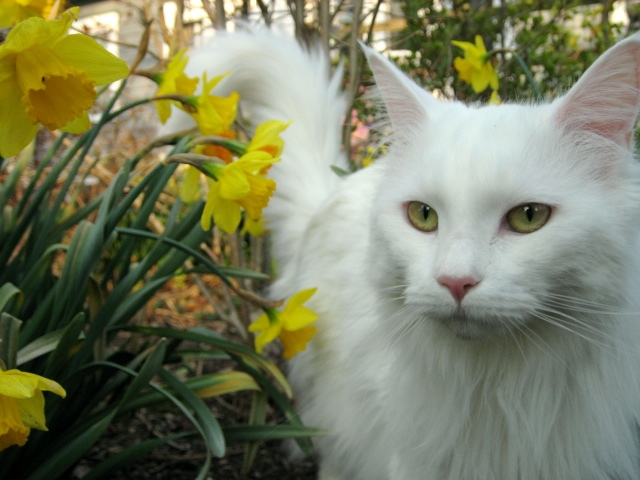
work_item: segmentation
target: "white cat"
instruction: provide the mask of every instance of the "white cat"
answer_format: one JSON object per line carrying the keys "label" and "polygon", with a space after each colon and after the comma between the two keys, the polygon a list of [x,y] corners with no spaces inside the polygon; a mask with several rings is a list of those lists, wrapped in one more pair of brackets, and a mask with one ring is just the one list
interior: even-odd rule
{"label": "white cat", "polygon": [[640,168],[634,156],[633,128],[640,103],[640,35],[632,36],[605,53],[566,95],[550,104],[471,107],[458,103],[443,103],[418,87],[379,53],[365,50],[394,131],[387,156],[368,168],[341,179],[329,165],[347,166],[340,144],[340,124],[345,111],[339,73],[332,77],[321,49],[308,52],[291,39],[262,31],[217,37],[212,44],[192,53],[191,72],[209,71],[210,75],[231,71],[222,88],[238,91],[256,122],[274,118],[293,121],[283,136],[286,143],[281,162],[271,170],[279,188],[266,212],[280,276],[271,295],[284,298],[304,288],[319,288],[308,305],[319,314],[317,336],[292,363],[290,374],[304,423],[329,430],[332,434],[316,439],[323,479],[362,480],[561,480],[640,479],[639,414],[640,410]]}

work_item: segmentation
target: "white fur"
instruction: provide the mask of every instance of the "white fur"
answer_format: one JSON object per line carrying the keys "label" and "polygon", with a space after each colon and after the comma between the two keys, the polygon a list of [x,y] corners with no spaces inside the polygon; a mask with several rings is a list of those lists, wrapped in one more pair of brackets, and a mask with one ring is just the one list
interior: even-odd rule
{"label": "white fur", "polygon": [[[330,80],[323,56],[316,51],[309,56],[292,40],[261,31],[223,37],[191,57],[194,70],[206,66],[211,74],[232,70],[226,84],[259,109],[259,119],[292,119],[281,164],[272,171],[279,187],[267,212],[281,278],[273,285],[273,297],[286,297],[303,288],[319,287],[309,304],[319,315],[317,335],[308,348],[292,362],[290,375],[304,423],[329,429],[333,434],[317,440],[322,478],[379,480],[579,480],[640,478],[637,423],[640,412],[640,234],[640,175],[630,134],[639,105],[640,36],[635,36],[609,51],[566,96],[548,105],[471,108],[455,103],[443,104],[418,88],[378,53],[366,51],[394,130],[388,157],[341,181],[328,167],[345,161],[339,146],[339,124],[345,109],[336,78]],[[518,234],[505,227],[507,210],[530,201],[554,207],[549,223],[532,234]],[[427,203],[439,213],[439,230],[428,234],[417,230],[407,220],[404,205],[411,200]],[[447,288],[436,281],[442,276],[472,277],[478,281],[458,306]]]}

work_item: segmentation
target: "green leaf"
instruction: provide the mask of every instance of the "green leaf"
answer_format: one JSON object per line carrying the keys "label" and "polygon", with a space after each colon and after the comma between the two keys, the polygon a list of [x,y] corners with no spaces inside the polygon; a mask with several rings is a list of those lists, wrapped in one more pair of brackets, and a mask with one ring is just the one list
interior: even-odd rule
{"label": "green leaf", "polygon": [[85,452],[94,444],[103,433],[112,421],[117,410],[113,409],[94,423],[84,428],[75,435],[69,438],[55,453],[48,456],[46,461],[39,465],[33,473],[28,476],[26,480],[49,480],[61,477],[63,473],[80,459]]}
{"label": "green leaf", "polygon": [[0,313],[0,367],[11,369],[15,368],[16,364],[17,353],[20,327],[22,323],[20,320],[6,313]]}
{"label": "green leaf", "polygon": [[196,395],[173,375],[165,369],[161,369],[158,374],[167,384],[173,390],[194,410],[200,420],[200,426],[202,427],[203,437],[209,450],[214,456],[221,457],[225,455],[225,440],[220,426],[217,420],[207,405]]}
{"label": "green leaf", "polygon": [[[183,384],[200,398],[204,399],[225,394],[246,390],[260,390],[260,387],[251,376],[244,372],[233,371],[204,375],[183,381]],[[160,391],[150,391],[140,395],[126,406],[127,410],[136,410],[166,400],[165,396]],[[171,393],[177,393],[170,389]]]}
{"label": "green leaf", "polygon": [[11,283],[5,283],[0,289],[0,312],[5,310],[13,299],[17,300],[19,305],[23,302],[24,298],[23,292]]}
{"label": "green leaf", "polygon": [[186,331],[160,327],[134,326],[123,326],[122,330],[138,332],[165,337],[176,338],[210,345],[226,352],[238,360],[240,359],[250,364],[267,372],[274,377],[280,387],[289,398],[293,396],[290,385],[280,370],[271,362],[254,351],[244,346],[229,341],[212,331],[204,328],[196,328]]}
{"label": "green leaf", "polygon": [[299,439],[309,439],[313,437],[326,435],[330,434],[326,430],[298,425],[290,425],[253,425],[226,427],[223,429],[226,439],[232,441],[243,441],[260,442],[270,440]]}
{"label": "green leaf", "polygon": [[66,328],[60,329],[41,336],[26,345],[18,351],[17,365],[19,366],[48,353],[49,353],[55,349]]}
{"label": "green leaf", "polygon": [[57,378],[76,348],[86,321],[84,313],[80,312],[70,322],[63,331],[52,354],[48,356],[43,376],[47,378]]}
{"label": "green leaf", "polygon": [[[267,409],[267,396],[263,391],[253,392],[250,414],[248,422],[250,426],[264,426],[266,419]],[[245,445],[245,449],[243,458],[242,471],[243,475],[248,475],[257,455],[261,441],[248,441]]]}
{"label": "green leaf", "polygon": [[[37,466],[35,470],[26,480],[47,480],[60,477],[70,466],[76,463],[104,432],[121,408],[131,399],[137,395],[142,388],[148,385],[153,377],[161,367],[166,350],[166,341],[162,338],[150,353],[139,372],[134,372],[115,364],[109,365],[127,372],[134,376],[133,380],[127,388],[117,405],[113,405],[93,416],[77,424],[73,428],[67,429],[63,435],[57,438],[55,443],[47,448],[44,457],[48,459],[42,464]],[[86,366],[85,370],[93,367],[100,362]]]}

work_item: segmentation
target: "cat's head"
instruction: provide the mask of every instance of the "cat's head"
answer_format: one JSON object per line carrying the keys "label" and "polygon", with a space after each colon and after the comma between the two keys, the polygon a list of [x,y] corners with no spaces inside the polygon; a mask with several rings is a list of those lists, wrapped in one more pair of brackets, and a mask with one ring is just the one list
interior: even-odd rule
{"label": "cat's head", "polygon": [[394,131],[388,156],[380,162],[382,177],[373,208],[372,264],[381,289],[402,300],[409,317],[436,319],[460,337],[480,339],[514,330],[550,325],[588,336],[593,326],[582,324],[579,311],[599,311],[623,308],[629,289],[631,263],[635,264],[640,218],[640,174],[634,154],[633,129],[640,102],[640,34],[618,44],[599,59],[565,96],[548,105],[509,105],[473,108],[457,103],[442,103],[415,85],[382,56],[368,49],[367,54]]}

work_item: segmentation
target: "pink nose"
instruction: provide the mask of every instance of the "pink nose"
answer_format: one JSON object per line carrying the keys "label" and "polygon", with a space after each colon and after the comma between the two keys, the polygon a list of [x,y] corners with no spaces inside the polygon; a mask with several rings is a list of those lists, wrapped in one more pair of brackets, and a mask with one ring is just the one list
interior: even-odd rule
{"label": "pink nose", "polygon": [[456,301],[460,303],[470,289],[478,283],[477,281],[470,277],[454,278],[455,277],[442,276],[437,279],[438,283],[448,288]]}

